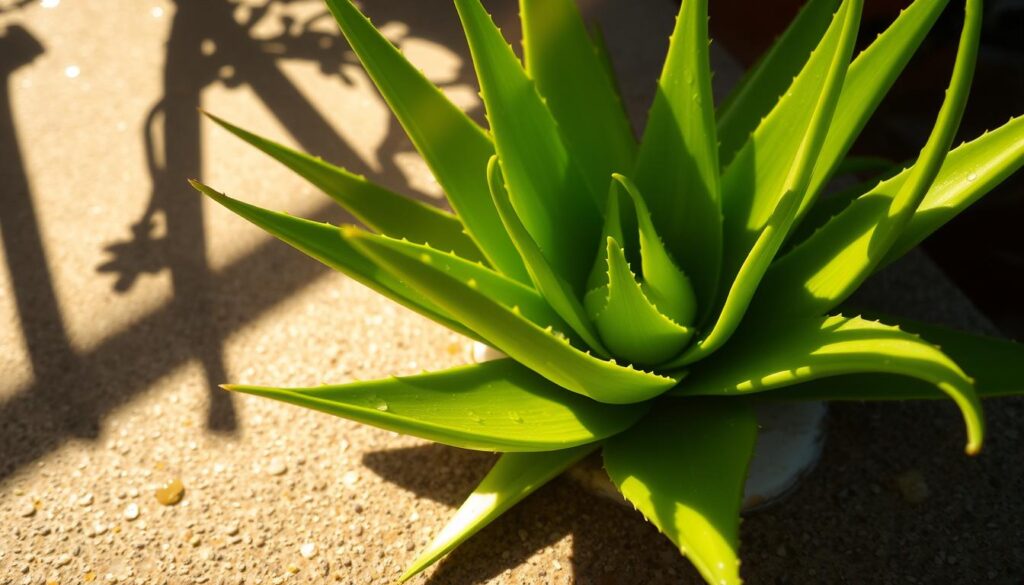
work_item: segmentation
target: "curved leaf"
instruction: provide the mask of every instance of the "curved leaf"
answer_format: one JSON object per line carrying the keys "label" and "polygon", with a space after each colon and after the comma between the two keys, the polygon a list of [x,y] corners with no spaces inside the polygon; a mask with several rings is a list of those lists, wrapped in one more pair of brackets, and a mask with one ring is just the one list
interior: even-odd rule
{"label": "curved leaf", "polygon": [[785,315],[808,316],[826,313],[846,299],[871,275],[897,240],[917,209],[939,171],[954,136],[964,109],[976,59],[981,29],[981,0],[968,0],[964,27],[949,89],[931,134],[917,161],[889,201],[876,200],[875,204],[847,208],[852,212],[840,215],[772,266],[759,291],[756,312],[767,319]]}
{"label": "curved leaf", "polygon": [[806,62],[813,49],[819,44],[839,5],[841,0],[809,0],[783,33],[752,67],[748,69],[740,81],[717,110],[717,132],[720,145],[720,166],[726,167],[762,120],[775,106]]}
{"label": "curved leaf", "polygon": [[504,274],[525,283],[527,275],[511,242],[501,226],[500,220],[489,197],[483,169],[494,152],[494,147],[485,132],[455,105],[392,45],[349,0],[326,0],[326,4],[334,16],[349,44],[445,192],[452,206],[481,250],[493,265]]}
{"label": "curved leaf", "polygon": [[[807,196],[806,189],[820,147],[828,130],[856,36],[862,5],[862,0],[845,0],[827,34],[794,84],[788,101],[785,97],[762,127],[771,129],[782,120],[789,120],[802,130],[802,137],[793,154],[792,166],[779,167],[773,175],[785,170],[785,175],[767,176],[755,181],[757,190],[776,188],[776,179],[784,177],[778,188],[782,188],[776,206],[737,271],[715,324],[681,356],[665,367],[670,368],[686,365],[701,359],[722,347],[739,325],[760,282],[791,230],[799,207]],[[760,144],[759,139],[769,135],[755,135],[733,165],[744,164],[743,158]],[[810,106],[811,114],[803,127],[805,113],[790,108],[801,104]],[[728,242],[732,245],[745,240],[741,235],[739,240]],[[784,151],[789,145],[782,145],[779,149]],[[814,101],[808,101],[807,96],[814,96]]]}
{"label": "curved leaf", "polygon": [[[512,50],[478,0],[455,0],[469,44],[496,147],[513,204],[521,220],[556,272],[569,283],[577,294],[581,295],[590,265],[591,243],[596,241],[601,228],[600,210],[605,198],[605,192],[592,192],[576,166],[559,135],[557,124]],[[483,179],[488,156],[480,165],[478,171]],[[489,193],[485,184],[483,194]]]}
{"label": "curved leaf", "polygon": [[[1024,165],[1024,117],[1016,117],[1000,127],[950,152],[927,194],[881,264],[885,265],[900,257],[936,230],[997,186]],[[888,183],[881,186],[875,191],[896,192],[910,173],[906,171]]]}
{"label": "curved leaf", "polygon": [[[949,0],[915,0],[899,16],[872,44],[854,59],[850,66],[837,109],[840,114],[833,122],[826,140],[818,154],[819,160],[813,173],[809,189],[812,194],[817,194],[835,173],[852,144],[940,15]],[[810,205],[805,202],[798,214],[798,223]]]}
{"label": "curved leaf", "polygon": [[[1024,395],[1024,344],[1012,341],[967,333],[948,328],[885,317],[887,321],[899,323],[900,328],[922,335],[927,341],[935,344],[952,359],[973,379],[976,393],[982,399]],[[768,393],[762,396],[784,400],[839,400],[866,401],[943,399],[947,397],[934,385],[922,380],[887,374],[857,374],[812,381],[787,388],[783,391]]]}
{"label": "curved leaf", "polygon": [[[828,133],[850,59],[862,8],[862,1],[844,0],[821,41],[787,91],[749,137],[722,174],[722,203],[724,214],[724,255],[722,276],[723,284],[731,281],[775,209],[795,173],[806,174],[802,196],[817,160],[818,152]],[[810,136],[816,136],[813,150],[808,140]]]}
{"label": "curved leaf", "polygon": [[631,171],[637,148],[636,141],[606,64],[592,43],[580,14],[573,0],[519,0],[523,32],[524,59],[528,76],[534,80],[556,120],[563,139],[577,161],[580,169],[592,192],[604,193],[610,173]]}
{"label": "curved leaf", "polygon": [[465,228],[460,219],[440,209],[390,191],[346,170],[249,132],[211,114],[203,112],[206,116],[225,129],[283,164],[327,194],[364,224],[376,231],[397,238],[405,238],[420,243],[427,243],[436,248],[451,251],[468,260],[483,260],[484,256],[470,237],[464,232]]}
{"label": "curved leaf", "polygon": [[652,523],[675,543],[692,562],[707,582],[717,585],[736,585],[740,583],[738,552],[739,515],[745,478],[757,435],[757,421],[751,410],[740,400],[697,400],[665,401],[631,429],[608,440],[603,451],[606,470],[619,491]]}
{"label": "curved leaf", "polygon": [[717,142],[710,74],[707,0],[687,0],[682,3],[639,151],[634,177],[653,215],[655,225],[679,266],[691,279],[700,306],[706,308],[712,306],[721,266],[722,240],[722,211]]}
{"label": "curved leaf", "polygon": [[693,288],[688,277],[677,265],[666,249],[651,219],[651,215],[639,190],[628,178],[619,174],[613,174],[613,181],[619,184],[629,196],[633,204],[638,228],[639,253],[643,278],[643,292],[658,309],[662,313],[682,325],[687,326],[692,324],[697,311],[697,299]]}
{"label": "curved leaf", "polygon": [[501,456],[487,475],[434,540],[417,558],[399,579],[401,584],[439,560],[524,498],[596,449],[597,445],[593,444],[565,450],[536,453],[506,453]]}
{"label": "curved leaf", "polygon": [[451,317],[449,313],[422,297],[361,252],[338,237],[338,228],[332,225],[298,218],[285,214],[271,211],[233,199],[197,181],[189,181],[194,188],[233,212],[298,250],[408,308],[470,338],[480,340],[479,336]]}
{"label": "curved leaf", "polygon": [[646,406],[608,406],[566,391],[511,360],[505,359],[419,375],[312,388],[273,388],[245,385],[225,385],[224,389],[270,398],[396,432],[467,449],[507,452],[527,452],[559,450],[588,444],[620,432],[634,423],[646,410]]}
{"label": "curved leaf", "polygon": [[917,378],[936,386],[954,401],[961,410],[967,429],[967,452],[974,455],[981,448],[984,432],[981,406],[971,380],[954,361],[937,348],[914,335],[893,327],[859,318],[834,317],[793,319],[760,326],[734,338],[728,346],[692,370],[684,383],[672,393],[676,395],[740,395],[762,392],[827,377],[861,373],[884,373]]}
{"label": "curved leaf", "polygon": [[522,364],[562,387],[602,402],[621,404],[647,400],[676,385],[677,379],[637,370],[629,366],[621,366],[612,361],[605,361],[572,347],[568,341],[555,335],[553,331],[540,328],[515,311],[508,309],[477,289],[473,282],[464,282],[420,260],[380,244],[363,231],[342,228],[342,236],[372,258],[402,278],[405,283],[426,298],[444,309],[495,347]]}
{"label": "curved leaf", "polygon": [[532,281],[537,289],[550,305],[589,347],[601,355],[608,356],[607,351],[601,343],[581,304],[569,286],[551,267],[537,245],[519,219],[509,200],[497,155],[489,161],[487,172],[491,193],[500,216],[507,230],[520,253]]}
{"label": "curved leaf", "polygon": [[610,237],[607,244],[608,285],[588,293],[586,301],[588,308],[606,345],[613,354],[634,364],[650,366],[659,364],[679,354],[693,336],[693,330],[675,322],[658,310],[645,293],[631,271],[622,248]]}

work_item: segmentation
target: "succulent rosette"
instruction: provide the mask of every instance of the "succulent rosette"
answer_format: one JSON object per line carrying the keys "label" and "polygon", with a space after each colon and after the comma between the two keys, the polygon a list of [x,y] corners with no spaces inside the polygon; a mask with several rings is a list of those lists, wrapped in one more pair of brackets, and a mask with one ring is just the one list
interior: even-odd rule
{"label": "succulent rosette", "polygon": [[915,0],[867,49],[853,56],[863,0],[812,0],[724,103],[712,102],[706,0],[683,0],[644,133],[638,141],[626,116],[600,34],[589,32],[572,0],[521,0],[524,58],[521,62],[478,0],[455,0],[477,72],[489,128],[482,128],[455,105],[374,28],[349,0],[326,0],[349,43],[445,192],[452,213],[404,197],[343,169],[254,135],[215,117],[215,122],[286,165],[332,197],[366,227],[332,226],[258,208],[193,182],[197,189],[292,246],[424,316],[504,353],[508,358],[421,375],[313,388],[229,387],[457,447],[502,452],[493,469],[402,579],[416,575],[534,490],[594,450],[601,450],[609,478],[629,501],[682,550],[710,584],[740,583],[737,539],[743,484],[758,431],[752,401],[951,399],[963,414],[968,454],[980,450],[984,432],[980,398],[1019,393],[1023,346],[929,325],[843,314],[843,303],[871,274],[897,259],[1024,164],[1024,123],[1019,119],[950,150],[965,105],[978,50],[982,1],[967,0],[961,39],[945,100],[918,159],[855,188],[825,193],[830,181],[864,162],[847,156],[852,143],[945,7],[947,0]]}

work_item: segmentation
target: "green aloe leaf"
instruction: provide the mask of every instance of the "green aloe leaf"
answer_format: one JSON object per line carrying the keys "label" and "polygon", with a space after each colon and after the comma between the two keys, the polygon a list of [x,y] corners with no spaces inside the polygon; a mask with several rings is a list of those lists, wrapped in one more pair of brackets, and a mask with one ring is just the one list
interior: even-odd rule
{"label": "green aloe leaf", "polygon": [[445,192],[453,208],[466,226],[468,232],[491,263],[503,273],[522,282],[527,282],[527,275],[511,242],[502,228],[500,220],[488,194],[486,180],[481,171],[494,153],[494,147],[486,133],[455,105],[392,45],[349,0],[326,0],[327,5],[337,21],[341,30],[373,81]]}
{"label": "green aloe leaf", "polygon": [[303,219],[257,207],[229,197],[197,181],[189,181],[194,188],[233,212],[298,250],[408,308],[472,339],[481,340],[478,335],[451,317],[449,313],[420,295],[383,269],[359,250],[339,239],[337,226]]}
{"label": "green aloe leaf", "polygon": [[700,307],[712,307],[721,267],[722,239],[722,213],[718,155],[709,56],[707,0],[687,0],[682,3],[641,145],[634,177],[653,215],[655,225],[682,270],[691,278]]}
{"label": "green aloe leaf", "polygon": [[763,392],[822,378],[861,373],[885,373],[919,379],[935,386],[953,400],[960,409],[967,428],[967,453],[978,453],[983,440],[984,428],[980,402],[970,377],[945,353],[917,336],[894,327],[856,317],[831,316],[789,320],[762,324],[735,337],[728,346],[700,364],[672,394],[690,396],[733,396]]}
{"label": "green aloe leaf", "polygon": [[225,129],[285,165],[331,197],[359,220],[375,231],[397,238],[405,238],[420,243],[427,243],[436,248],[451,251],[468,260],[483,260],[484,256],[470,237],[464,232],[465,228],[460,219],[440,209],[390,191],[346,170],[249,132],[205,111],[206,116]]}
{"label": "green aloe leaf", "polygon": [[[882,266],[900,257],[936,230],[982,197],[1024,165],[1024,117],[1019,117],[1011,120],[999,128],[957,148],[948,154],[939,173],[916,211],[883,261]],[[897,192],[910,173],[906,171],[857,202],[866,204],[880,192],[884,195]]]}
{"label": "green aloe leaf", "polygon": [[[569,283],[577,294],[582,293],[590,265],[592,249],[579,243],[596,241],[601,228],[600,210],[604,202],[606,192],[591,192],[562,141],[554,118],[523,69],[518,59],[478,0],[455,0],[469,44],[497,150],[513,204],[521,220],[556,272]],[[486,167],[488,157],[475,167],[479,173]]]}
{"label": "green aloe leaf", "polygon": [[[737,271],[716,322],[697,343],[666,367],[683,366],[703,358],[723,346],[739,325],[762,278],[790,232],[800,205],[807,198],[806,188],[815,164],[817,153],[828,131],[855,39],[862,6],[861,0],[845,0],[825,37],[794,84],[788,99],[784,98],[759,130],[778,123],[780,119],[791,121],[795,126],[789,130],[801,129],[799,142],[792,154],[791,164],[776,169],[775,175],[754,181],[757,189],[780,189],[776,205]],[[756,133],[733,165],[744,164],[743,158],[752,155],[750,148],[756,148],[761,137]],[[812,114],[790,109],[796,104],[809,108]],[[778,150],[784,151],[793,145],[791,139],[786,139]],[[743,241],[745,237],[735,235],[740,239],[730,241],[730,246]]]}
{"label": "green aloe leaf", "polygon": [[401,277],[406,284],[434,303],[443,308],[489,343],[517,361],[564,388],[602,402],[622,404],[638,402],[652,398],[675,385],[678,379],[645,372],[600,359],[571,346],[568,340],[529,321],[518,312],[507,308],[479,290],[474,282],[464,282],[415,257],[383,245],[363,231],[342,228],[343,237],[382,265]]}
{"label": "green aloe leaf", "polygon": [[378,245],[390,248],[410,257],[414,257],[463,282],[473,282],[477,290],[493,299],[508,309],[514,308],[524,317],[540,327],[552,327],[564,330],[565,325],[561,319],[537,291],[510,279],[480,264],[463,259],[450,253],[437,250],[425,245],[395,239],[384,236],[365,233],[362,237],[374,240]]}
{"label": "green aloe leaf", "polygon": [[607,357],[608,353],[600,341],[583,307],[568,284],[554,271],[535,242],[522,224],[510,202],[497,156],[489,161],[487,172],[491,193],[503,222],[513,241],[519,251],[530,276],[536,288],[558,314],[586,344],[600,355]]}
{"label": "green aloe leaf", "polygon": [[524,498],[556,477],[565,470],[596,449],[597,445],[585,445],[571,449],[534,453],[506,453],[501,456],[479,485],[470,495],[449,522],[399,579],[400,584],[432,565]]}
{"label": "green aloe leaf", "polygon": [[559,450],[588,444],[618,433],[632,425],[646,410],[646,406],[608,406],[566,391],[511,360],[505,359],[419,375],[311,388],[273,388],[244,385],[226,385],[225,389],[274,399],[388,430],[468,449],[505,452],[527,452]]}
{"label": "green aloe leaf", "polygon": [[863,2],[845,0],[836,14],[827,32],[788,91],[758,127],[722,175],[725,247],[723,278],[727,283],[734,277],[757,239],[779,205],[780,198],[791,189],[786,188],[800,178],[800,197],[804,196],[819,150],[831,123],[851,54]]}
{"label": "green aloe leaf", "polygon": [[629,266],[623,250],[613,238],[607,240],[608,284],[588,293],[586,300],[588,308],[602,338],[613,354],[635,364],[650,366],[659,364],[679,354],[693,336],[693,330],[674,321],[658,310],[645,293]]}
{"label": "green aloe leaf", "polygon": [[[929,342],[936,344],[973,379],[976,393],[982,399],[1024,394],[1024,379],[1021,375],[1021,368],[1024,363],[1024,344],[1013,341],[968,333],[944,327],[909,321],[886,316],[886,321],[900,324],[900,328],[920,335]],[[764,397],[785,400],[842,400],[865,401],[943,399],[948,397],[934,385],[922,380],[887,374],[860,374],[812,381],[790,387],[783,391],[767,393]]]}
{"label": "green aloe leaf", "polygon": [[877,199],[874,205],[850,206],[851,213],[842,215],[830,222],[773,266],[758,291],[757,314],[765,319],[787,315],[800,316],[820,315],[839,305],[872,274],[898,239],[919,206],[939,172],[956,132],[965,106],[976,59],[981,29],[981,0],[968,0],[964,27],[949,89],[931,134],[917,161],[888,201]]}
{"label": "green aloe leaf", "polygon": [[630,125],[602,55],[595,49],[574,0],[520,0],[520,11],[522,20],[524,59],[528,76],[533,79],[555,118],[565,143],[575,158],[593,193],[604,192],[609,176],[614,172],[627,172],[632,169],[637,147]]}
{"label": "green aloe leaf", "polygon": [[739,515],[744,484],[757,433],[757,420],[742,400],[707,400],[666,401],[630,430],[607,441],[603,451],[606,470],[619,491],[687,556],[707,582],[717,585],[736,585],[740,583],[738,552]]}
{"label": "green aloe leaf", "polygon": [[[616,73],[610,51],[602,28],[599,22],[594,21],[591,25],[591,36],[595,52],[604,69],[609,80],[617,101],[621,104],[624,103],[618,77]],[[630,121],[627,116],[626,122],[630,132],[630,137],[633,137],[632,129]],[[634,152],[636,147],[635,138],[633,138],[633,146]]]}
{"label": "green aloe leaf", "polygon": [[[849,69],[837,109],[842,114],[835,117],[826,140],[818,154],[819,158],[809,188],[810,193],[817,194],[833,175],[854,141],[938,18],[949,0],[915,0],[870,46],[855,58]],[[798,213],[798,221],[808,209],[810,202],[805,202]]]}
{"label": "green aloe leaf", "polygon": [[820,42],[841,0],[809,0],[784,32],[754,66],[749,69],[739,83],[717,110],[717,129],[720,146],[720,163],[723,167],[728,165],[763,119],[773,108],[806,62],[810,53]]}

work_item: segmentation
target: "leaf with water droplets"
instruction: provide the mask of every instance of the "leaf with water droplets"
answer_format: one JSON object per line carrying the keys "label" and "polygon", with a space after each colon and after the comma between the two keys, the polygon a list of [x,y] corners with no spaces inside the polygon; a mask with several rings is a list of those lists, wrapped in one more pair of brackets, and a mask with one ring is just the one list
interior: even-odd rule
{"label": "leaf with water droplets", "polygon": [[[609,406],[564,390],[510,359],[489,362],[419,375],[311,388],[275,388],[246,385],[226,385],[228,390],[274,399],[385,429],[467,449],[508,452],[531,452],[564,449],[598,441],[626,429],[647,411],[647,405]],[[519,421],[509,417],[513,411]]]}

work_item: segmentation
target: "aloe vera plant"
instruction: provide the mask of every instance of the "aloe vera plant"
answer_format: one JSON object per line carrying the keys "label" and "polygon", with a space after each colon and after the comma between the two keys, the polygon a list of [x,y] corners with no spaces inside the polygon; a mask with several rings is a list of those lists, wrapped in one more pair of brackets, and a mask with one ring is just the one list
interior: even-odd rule
{"label": "aloe vera plant", "polygon": [[352,173],[213,118],[220,125],[310,180],[366,225],[337,227],[254,207],[195,182],[195,188],[274,236],[424,316],[508,355],[505,359],[414,376],[312,388],[227,387],[458,447],[502,452],[493,469],[401,579],[421,572],[521,499],[591,452],[601,449],[608,476],[626,498],[683,551],[710,584],[740,583],[737,543],[742,488],[757,433],[752,401],[952,399],[965,421],[967,453],[978,453],[984,433],[980,399],[1020,393],[1024,345],[891,318],[881,322],[843,313],[843,302],[870,275],[906,252],[1024,164],[1024,120],[1018,118],[950,151],[967,96],[978,48],[982,0],[967,0],[962,35],[947,94],[927,142],[913,164],[881,181],[830,197],[820,197],[831,179],[859,162],[846,157],[851,144],[947,4],[946,0],[915,0],[865,51],[853,56],[862,0],[810,0],[793,24],[717,110],[711,95],[706,0],[683,0],[643,137],[632,135],[600,37],[591,36],[572,0],[520,0],[525,64],[519,60],[478,0],[455,0],[480,83],[490,129],[482,129],[429,82],[348,0],[326,0],[346,38],[448,196],[453,214],[406,198]]}

